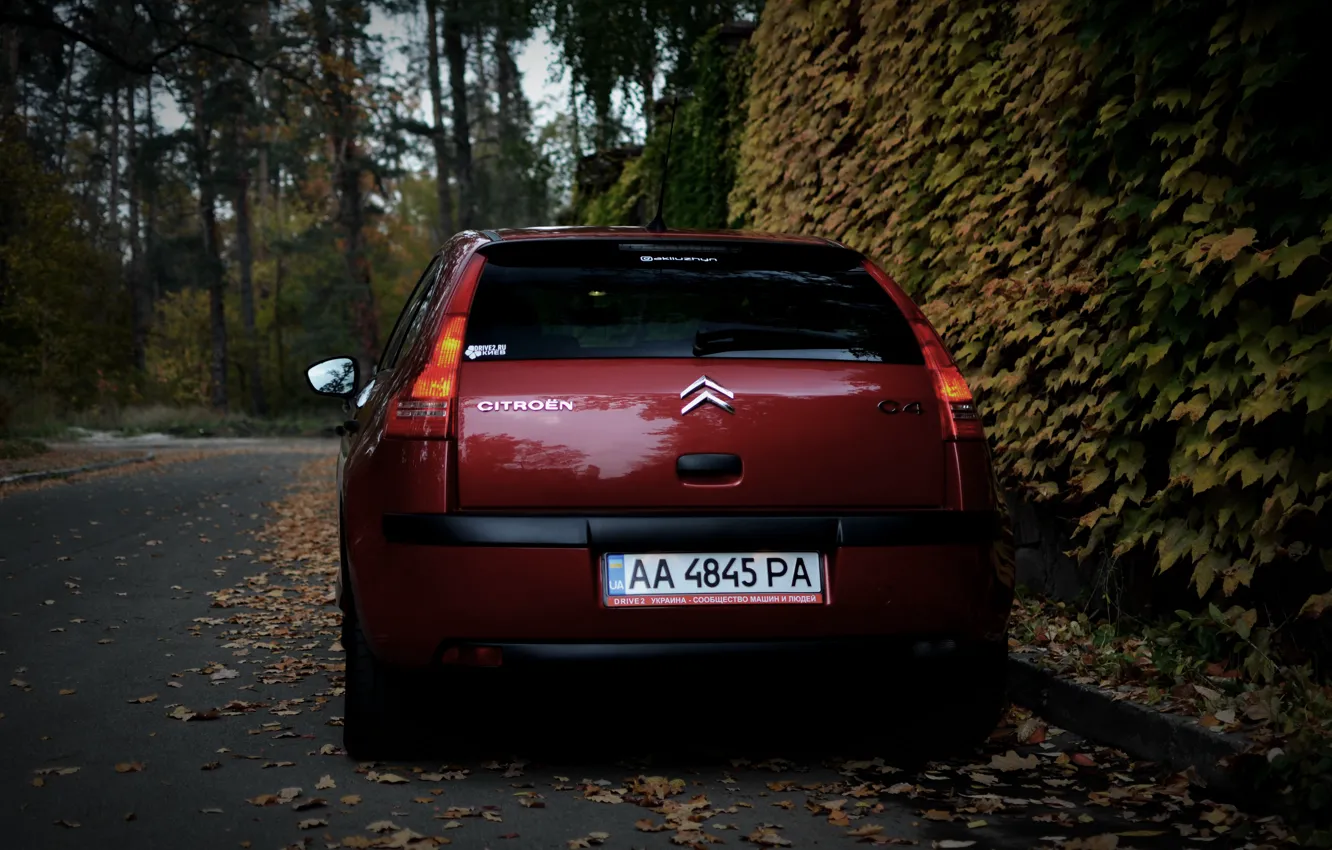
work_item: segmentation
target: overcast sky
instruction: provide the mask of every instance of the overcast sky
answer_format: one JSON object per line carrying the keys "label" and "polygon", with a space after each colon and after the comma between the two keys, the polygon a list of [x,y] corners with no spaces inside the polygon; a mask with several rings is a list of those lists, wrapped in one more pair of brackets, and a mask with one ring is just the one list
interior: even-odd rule
{"label": "overcast sky", "polygon": [[[534,121],[539,126],[550,119],[568,103],[568,75],[557,68],[555,48],[549,41],[545,30],[539,30],[534,38],[524,44],[517,58],[517,63],[522,76],[523,89],[533,108]],[[416,52],[420,52],[420,46],[425,40],[425,22],[423,14],[389,17],[380,12],[373,12],[370,32],[385,39],[385,53],[389,70],[395,73],[406,73],[408,60],[401,49],[409,45]],[[430,121],[429,104],[424,103],[421,118]]]}
{"label": "overcast sky", "polygon": [[[544,30],[539,30],[534,38],[524,44],[517,57],[524,92],[532,107],[534,122],[538,127],[567,107],[569,85],[567,73],[562,73],[557,66],[555,49]],[[394,74],[405,74],[408,69],[408,59],[401,48],[410,45],[417,53],[424,38],[425,23],[423,14],[389,17],[375,10],[369,31],[384,39],[384,54],[388,71]],[[176,129],[186,123],[187,118],[180,106],[163,88],[158,88],[156,100],[160,100],[159,119],[166,130]],[[424,92],[414,93],[421,95],[422,106],[416,116],[428,124],[432,119],[429,108],[429,99]]]}

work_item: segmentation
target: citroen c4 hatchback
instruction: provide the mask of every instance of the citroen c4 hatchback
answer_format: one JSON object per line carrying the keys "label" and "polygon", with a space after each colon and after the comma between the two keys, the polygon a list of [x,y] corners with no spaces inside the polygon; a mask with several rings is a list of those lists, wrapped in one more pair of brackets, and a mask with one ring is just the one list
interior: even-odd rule
{"label": "citroen c4 hatchback", "polygon": [[401,736],[419,674],[484,676],[589,663],[721,663],[734,673],[774,663],[817,689],[829,670],[851,670],[882,687],[875,699],[907,703],[932,730],[973,742],[992,730],[1002,703],[1012,576],[1000,542],[1004,529],[981,422],[960,372],[921,312],[888,276],[858,253],[828,240],[741,233],[569,228],[466,232],[449,241],[420,279],[367,381],[351,357],[322,361],[308,370],[315,391],[347,399],[338,481],[342,560],[338,590],[347,656],[345,742],[352,755],[372,756]]}

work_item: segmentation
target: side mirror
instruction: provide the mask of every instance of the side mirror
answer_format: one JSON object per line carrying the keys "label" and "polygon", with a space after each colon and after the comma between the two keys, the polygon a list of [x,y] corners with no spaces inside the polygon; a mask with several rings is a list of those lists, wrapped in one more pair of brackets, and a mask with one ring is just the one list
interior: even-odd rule
{"label": "side mirror", "polygon": [[359,369],[356,359],[349,357],[338,357],[314,363],[306,371],[307,381],[316,394],[348,399],[355,395],[359,379]]}

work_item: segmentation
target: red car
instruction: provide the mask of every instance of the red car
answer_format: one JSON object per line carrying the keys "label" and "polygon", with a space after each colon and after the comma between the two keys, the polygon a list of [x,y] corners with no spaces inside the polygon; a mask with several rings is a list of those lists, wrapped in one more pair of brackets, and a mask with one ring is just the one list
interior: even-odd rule
{"label": "red car", "polygon": [[399,738],[413,672],[510,667],[608,659],[627,664],[661,659],[845,663],[859,670],[928,673],[931,687],[910,692],[921,723],[972,742],[990,732],[1002,707],[1012,575],[1000,543],[1004,528],[981,423],[964,379],[922,313],[890,278],[861,255],[827,239],[728,232],[650,232],[637,228],[533,229],[460,233],[436,256],[411,295],[367,384],[352,357],[321,361],[307,373],[315,392],[347,399],[339,479],[342,562],[339,590],[347,655],[345,743],[352,755],[373,756]]}

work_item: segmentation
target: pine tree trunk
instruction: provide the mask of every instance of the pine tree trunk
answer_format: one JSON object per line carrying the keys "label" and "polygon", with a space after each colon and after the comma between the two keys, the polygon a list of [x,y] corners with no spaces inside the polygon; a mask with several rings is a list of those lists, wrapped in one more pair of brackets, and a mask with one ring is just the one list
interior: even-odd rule
{"label": "pine tree trunk", "polygon": [[[464,43],[468,58],[472,64],[473,84],[470,89],[470,103],[469,118],[473,151],[474,182],[481,176],[477,171],[478,149],[492,144],[495,137],[494,118],[488,101],[492,88],[487,58],[486,28],[473,23],[470,34],[466,35]],[[478,204],[484,199],[483,195],[478,197]]]}
{"label": "pine tree trunk", "polygon": [[[475,216],[473,228],[484,226],[483,222],[491,222],[495,217],[493,180],[496,136],[493,111],[489,101],[492,85],[487,59],[486,27],[472,20],[469,32],[464,33],[464,42],[467,58],[472,67],[472,80],[469,86],[469,124],[471,147],[472,206]],[[490,169],[485,164],[487,159],[492,160]]]}
{"label": "pine tree trunk", "polygon": [[459,225],[463,230],[476,227],[477,215],[466,85],[466,68],[467,56],[463,41],[464,20],[460,0],[446,0],[443,40],[446,59],[448,63],[451,94],[454,143],[454,161],[459,193]]}
{"label": "pine tree trunk", "polygon": [[581,132],[581,125],[578,108],[577,91],[575,86],[569,86],[569,104],[571,127],[571,146],[575,166],[577,166],[578,160],[583,156]]}
{"label": "pine tree trunk", "polygon": [[[90,241],[96,245],[102,245],[104,237],[103,218],[100,209],[100,189],[104,175],[103,163],[95,157],[88,163],[80,191],[80,209],[85,230],[91,237]],[[94,111],[93,132],[94,150],[101,150],[105,138],[103,115],[104,97],[99,94],[96,98],[96,103]]]}
{"label": "pine tree trunk", "polygon": [[[365,242],[365,214],[364,195],[361,184],[363,172],[361,147],[355,133],[357,105],[344,101],[342,112],[345,129],[343,137],[344,156],[340,173],[340,217],[345,238],[344,256],[357,294],[354,300],[354,323],[361,345],[361,354],[366,365],[374,363],[379,353],[378,322],[372,280],[372,272]],[[354,66],[355,58],[351,44],[344,43],[344,61],[348,67]]]}
{"label": "pine tree trunk", "polygon": [[133,364],[136,371],[143,373],[146,369],[146,348],[147,328],[145,302],[143,295],[144,283],[144,269],[140,214],[140,173],[137,167],[139,151],[135,107],[137,86],[132,83],[127,92],[127,150],[128,216],[128,233],[130,253],[129,271],[126,278],[129,291]]}
{"label": "pine tree trunk", "polygon": [[60,128],[57,167],[61,175],[65,175],[66,160],[68,153],[68,141],[70,133],[70,107],[72,100],[71,91],[77,47],[72,41],[64,51],[63,57],[65,69],[65,74],[61,85],[60,110]]}
{"label": "pine tree trunk", "polygon": [[502,149],[511,140],[519,119],[515,113],[519,98],[518,83],[518,70],[512,52],[512,46],[509,36],[502,28],[496,35],[495,42],[497,110],[497,135]]}
{"label": "pine tree trunk", "polygon": [[[273,315],[272,326],[275,338],[279,397],[285,399],[287,391],[287,377],[283,331],[283,322],[284,316],[282,300],[282,288],[285,270],[285,252],[279,251],[276,255],[275,262],[273,300]],[[280,242],[283,237],[283,197],[280,167],[275,174],[274,222]]]}
{"label": "pine tree trunk", "polygon": [[219,411],[226,411],[229,405],[227,385],[228,346],[225,310],[225,279],[221,261],[216,212],[215,188],[211,166],[210,132],[204,114],[204,80],[200,78],[195,81],[194,100],[194,119],[196,167],[199,185],[199,209],[210,306],[211,354],[210,377],[212,406]]}
{"label": "pine tree trunk", "polygon": [[279,377],[278,388],[281,397],[285,397],[287,389],[285,350],[282,324],[280,320],[282,287],[285,271],[284,254],[279,253],[275,261],[274,284],[274,333],[276,345],[276,357]]}
{"label": "pine tree trunk", "polygon": [[[256,175],[258,207],[262,212],[267,210],[269,187],[269,149],[270,139],[268,89],[268,73],[266,68],[258,73],[258,105],[264,121],[259,129],[260,140],[257,151],[257,171]],[[271,19],[269,5],[269,0],[264,0],[259,4],[259,43],[266,58],[271,46]],[[260,256],[263,256],[263,247],[261,239]]]}
{"label": "pine tree trunk", "polygon": [[437,219],[436,244],[443,244],[454,232],[453,207],[449,183],[449,160],[448,141],[443,122],[443,105],[441,71],[440,62],[437,0],[425,0],[427,19],[428,57],[428,75],[433,118],[432,127],[433,131],[432,140],[434,149],[436,170]]}
{"label": "pine tree trunk", "polygon": [[258,359],[258,345],[253,285],[252,218],[250,198],[250,175],[244,147],[244,121],[237,121],[237,140],[238,160],[237,177],[233,202],[236,218],[237,269],[240,289],[242,319],[245,336],[245,367],[253,412],[261,416],[267,413],[266,403]]}
{"label": "pine tree trunk", "polygon": [[19,98],[20,47],[18,27],[11,24],[0,27],[0,48],[3,52],[4,69],[3,78],[0,82],[0,120],[18,113]]}
{"label": "pine tree trunk", "polygon": [[108,234],[110,251],[119,264],[121,257],[120,198],[121,165],[120,160],[121,148],[120,139],[121,133],[120,90],[118,86],[111,90],[110,134],[108,154],[109,178],[107,213]]}
{"label": "pine tree trunk", "polygon": [[645,141],[652,131],[655,117],[655,91],[656,61],[655,50],[652,51],[640,73],[640,85],[643,96],[643,117],[645,129]]}
{"label": "pine tree trunk", "polygon": [[599,153],[612,148],[616,133],[614,125],[611,99],[607,98],[593,101],[595,122],[594,133],[594,144],[595,152]]}
{"label": "pine tree trunk", "polygon": [[[151,288],[145,299],[146,327],[151,328],[152,323],[151,319],[155,306],[161,295],[156,254],[156,218],[157,184],[155,176],[150,169],[144,176],[145,181],[144,260],[144,271],[146,280]],[[148,75],[145,85],[145,134],[147,143],[151,144],[156,136],[156,130],[153,107],[153,77]]]}

